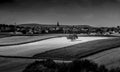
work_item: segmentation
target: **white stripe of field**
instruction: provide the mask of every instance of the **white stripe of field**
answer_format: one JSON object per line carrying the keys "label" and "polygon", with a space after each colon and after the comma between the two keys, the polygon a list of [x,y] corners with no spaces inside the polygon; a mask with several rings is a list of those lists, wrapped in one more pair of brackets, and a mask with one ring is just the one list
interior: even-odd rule
{"label": "white stripe of field", "polygon": [[9,46],[0,47],[0,55],[15,56],[25,56],[29,57],[34,55],[35,54],[40,53],[54,49],[56,49],[69,46],[74,45],[80,43],[84,43],[90,41],[98,40],[105,39],[109,39],[109,37],[78,37],[78,39],[74,41],[69,40],[65,37],[60,37],[56,38],[53,38],[40,41],[26,44],[19,45]]}

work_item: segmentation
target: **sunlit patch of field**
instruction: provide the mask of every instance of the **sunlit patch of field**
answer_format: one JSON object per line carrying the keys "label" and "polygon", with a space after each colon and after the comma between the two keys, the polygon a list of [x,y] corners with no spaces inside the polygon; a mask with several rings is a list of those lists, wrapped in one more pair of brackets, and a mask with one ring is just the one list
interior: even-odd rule
{"label": "sunlit patch of field", "polygon": [[51,58],[55,59],[53,58],[57,59],[58,58],[70,60],[71,59],[78,59],[92,55],[106,50],[112,49],[118,47],[120,47],[120,38],[107,38],[109,39],[104,39],[91,41],[83,43],[79,43],[75,45],[69,46],[62,48],[51,50],[41,53],[39,53],[33,56],[34,57],[43,58],[47,57],[45,58]]}
{"label": "sunlit patch of field", "polygon": [[[38,53],[41,53],[47,51],[61,48],[62,50],[62,48],[74,45],[76,46],[76,44],[79,44],[81,47],[81,43],[86,44],[86,42],[91,43],[90,41],[94,41],[96,40],[100,41],[98,40],[110,39],[107,37],[78,37],[78,39],[74,41],[69,40],[65,37],[60,37],[56,38],[53,38],[40,41],[36,42],[29,43],[20,45],[8,46],[6,46],[0,47],[0,55],[15,56],[27,56],[28,57],[29,56],[30,57]],[[83,50],[83,48],[80,48],[80,50]],[[72,50],[71,47],[70,49]],[[53,53],[56,54],[58,53]]]}
{"label": "sunlit patch of field", "polygon": [[[8,46],[13,45],[17,45],[20,44],[18,45],[22,44],[34,42],[43,40],[56,37],[60,37],[63,36],[61,37],[68,36],[68,34],[39,34],[41,35],[33,36],[16,36],[4,35],[0,35],[0,46],[6,46],[10,45]],[[79,37],[96,37],[96,35],[86,35],[78,34]],[[108,35],[97,35],[97,37],[112,37],[114,36]]]}

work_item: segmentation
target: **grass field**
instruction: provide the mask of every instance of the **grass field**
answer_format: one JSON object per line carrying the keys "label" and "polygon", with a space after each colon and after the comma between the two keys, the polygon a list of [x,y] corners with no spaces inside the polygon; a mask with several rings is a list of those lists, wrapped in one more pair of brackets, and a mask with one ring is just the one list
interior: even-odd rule
{"label": "grass field", "polygon": [[[96,62],[96,63],[103,64],[104,64],[109,67],[116,66],[118,66],[119,65],[120,55],[119,56],[120,52],[120,38],[118,37],[113,38],[112,36],[112,38],[99,40],[91,41],[83,43],[79,43],[74,45],[65,47],[58,49],[50,50],[45,52],[39,53],[33,56],[34,57],[41,58],[45,58],[62,59],[66,60],[79,59],[85,57],[88,59],[90,59]],[[6,58],[0,57],[0,72],[21,72],[26,66],[34,61],[36,60],[34,59],[30,59],[14,58]],[[0,39],[0,43],[1,45],[6,44],[13,44],[26,42],[38,40],[38,39],[40,40],[45,39],[51,37],[62,36],[60,35],[55,35],[51,34],[53,35],[35,36],[20,36],[10,37],[2,38]],[[13,52],[15,51],[13,48]],[[107,50],[109,51],[103,51],[106,50]],[[110,50],[107,49],[112,49]],[[1,54],[1,49],[0,52]],[[114,48],[116,49],[113,49]],[[93,55],[94,54],[96,55]]]}
{"label": "grass field", "polygon": [[[0,38],[0,46],[14,45],[22,44],[34,42],[42,40],[51,38],[59,36],[65,36],[62,34],[42,34],[44,35],[34,36],[16,36],[8,37]],[[0,36],[4,37],[1,35],[0,35]]]}
{"label": "grass field", "polygon": [[49,58],[53,58],[54,59],[55,58],[68,59],[68,60],[73,59],[79,59],[93,54],[106,50],[118,47],[120,47],[120,38],[110,38],[112,39],[107,39],[92,41],[88,42],[74,45],[62,48],[52,50],[37,54],[32,57],[36,57],[45,58],[43,57]]}
{"label": "grass field", "polygon": [[107,37],[77,37],[79,38],[75,41],[68,40],[66,37],[56,37],[58,38],[53,38],[40,41],[36,42],[29,43],[20,45],[8,46],[6,46],[0,47],[0,55],[13,56],[22,56],[31,57],[35,54],[40,53],[47,51],[61,48],[69,46],[78,44],[85,43],[89,41],[99,40],[106,39],[110,39]]}
{"label": "grass field", "polygon": [[[20,45],[20,44],[26,44],[26,43],[37,42],[37,41],[45,40],[45,39],[54,38],[55,37],[67,36],[68,34],[41,34],[36,36],[10,36],[10,35],[0,35],[0,46]],[[81,35],[81,34],[78,34],[78,36],[80,36],[80,37],[93,37],[94,35]],[[114,35],[113,36],[107,35],[106,36],[98,35],[97,37],[113,37]],[[96,36],[95,36],[96,37]]]}
{"label": "grass field", "polygon": [[26,59],[14,58],[6,58],[0,57],[0,72],[22,72],[22,69],[23,71],[25,67],[29,64],[35,61],[35,60],[30,59]]}
{"label": "grass field", "polygon": [[0,38],[12,37],[9,35],[1,35],[0,33]]}
{"label": "grass field", "polygon": [[113,49],[101,52],[90,56],[85,58],[85,59],[89,59],[96,62],[96,63],[100,64],[104,64],[104,65],[109,68],[113,67],[111,68],[120,67],[120,47]]}

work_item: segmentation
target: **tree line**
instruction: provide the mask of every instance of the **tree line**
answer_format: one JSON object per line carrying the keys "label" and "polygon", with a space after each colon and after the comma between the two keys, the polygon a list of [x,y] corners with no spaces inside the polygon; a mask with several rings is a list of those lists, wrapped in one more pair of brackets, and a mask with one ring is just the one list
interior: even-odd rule
{"label": "tree line", "polygon": [[36,61],[28,65],[23,71],[24,72],[120,72],[120,68],[119,67],[117,68],[108,69],[103,65],[98,65],[98,64],[93,62],[89,60],[75,60],[70,63],[57,63],[50,59],[48,59],[44,61]]}

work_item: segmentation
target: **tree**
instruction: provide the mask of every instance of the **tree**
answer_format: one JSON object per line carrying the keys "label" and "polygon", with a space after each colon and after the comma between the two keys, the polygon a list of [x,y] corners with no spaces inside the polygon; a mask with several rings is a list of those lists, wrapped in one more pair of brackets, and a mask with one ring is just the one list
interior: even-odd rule
{"label": "tree", "polygon": [[67,36],[67,39],[70,39],[72,41],[77,40],[75,39],[79,39],[78,38],[77,34],[71,34]]}
{"label": "tree", "polygon": [[28,65],[23,71],[24,72],[120,72],[120,68],[116,68],[108,70],[104,65],[99,65],[89,60],[75,60],[70,63],[56,63],[52,60],[50,59],[48,59],[44,61],[36,61]]}

